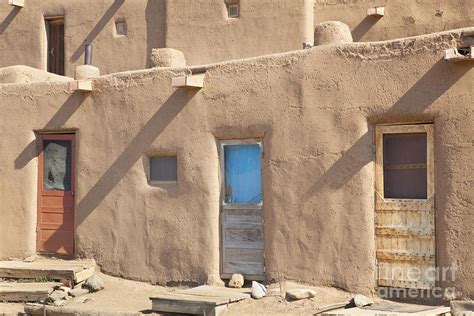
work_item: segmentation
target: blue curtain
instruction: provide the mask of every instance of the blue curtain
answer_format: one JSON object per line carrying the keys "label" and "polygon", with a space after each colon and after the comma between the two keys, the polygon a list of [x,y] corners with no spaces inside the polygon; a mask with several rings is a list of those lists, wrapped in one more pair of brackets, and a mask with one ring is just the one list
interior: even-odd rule
{"label": "blue curtain", "polygon": [[255,204],[261,203],[262,199],[261,184],[261,156],[260,147],[257,143],[253,145],[225,145],[224,149],[225,169],[225,203],[232,203],[242,204],[246,203]]}

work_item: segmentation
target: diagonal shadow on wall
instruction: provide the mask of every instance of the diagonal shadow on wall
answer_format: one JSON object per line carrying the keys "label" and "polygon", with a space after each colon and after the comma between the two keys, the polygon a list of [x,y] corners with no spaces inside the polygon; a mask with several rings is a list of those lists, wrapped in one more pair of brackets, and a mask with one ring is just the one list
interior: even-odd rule
{"label": "diagonal shadow on wall", "polygon": [[94,210],[112,190],[129,170],[157,138],[181,111],[197,92],[178,88],[149,120],[116,160],[82,199],[78,204],[76,210],[76,227],[80,225]]}
{"label": "diagonal shadow on wall", "polygon": [[[67,121],[79,108],[87,96],[87,95],[79,91],[76,91],[68,97],[68,98],[54,115],[46,124],[43,130],[47,131],[50,130],[60,130]],[[31,160],[37,156],[36,147],[37,143],[35,139],[27,145],[14,161],[14,165],[15,169],[21,169],[25,167]]]}
{"label": "diagonal shadow on wall", "polygon": [[15,18],[20,11],[22,9],[18,7],[14,7],[12,10],[5,18],[0,24],[0,35],[3,34],[8,27]]}
{"label": "diagonal shadow on wall", "polygon": [[145,14],[147,33],[146,38],[147,42],[147,46],[146,67],[150,68],[152,48],[166,48],[166,14],[167,16],[166,7],[166,0],[148,0],[145,12]]}
{"label": "diagonal shadow on wall", "polygon": [[332,166],[321,175],[310,189],[306,191],[303,201],[306,201],[313,196],[324,187],[328,187],[333,190],[336,190],[341,188],[365,166],[373,160],[372,150],[372,139],[371,132],[369,131],[364,134],[347,150],[341,156]]}
{"label": "diagonal shadow on wall", "polygon": [[402,96],[398,100],[386,113],[387,116],[414,114],[421,114],[432,104],[444,94],[461,78],[472,68],[470,65],[457,64],[441,59],[436,63]]}
{"label": "diagonal shadow on wall", "polygon": [[354,42],[359,42],[364,36],[367,32],[369,32],[372,27],[374,27],[377,22],[381,20],[381,18],[379,17],[367,16],[352,30],[352,35]]}
{"label": "diagonal shadow on wall", "polygon": [[115,0],[112,4],[107,10],[103,16],[86,37],[80,45],[73,54],[71,58],[73,62],[77,61],[84,51],[84,46],[87,44],[91,44],[97,36],[103,29],[106,25],[112,18],[123,4],[126,0]]}

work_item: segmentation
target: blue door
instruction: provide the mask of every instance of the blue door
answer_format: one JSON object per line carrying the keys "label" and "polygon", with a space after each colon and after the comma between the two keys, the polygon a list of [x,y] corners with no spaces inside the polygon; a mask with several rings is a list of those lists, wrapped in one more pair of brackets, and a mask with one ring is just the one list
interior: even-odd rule
{"label": "blue door", "polygon": [[221,159],[223,179],[221,222],[222,246],[222,278],[228,278],[234,273],[241,273],[248,279],[264,280],[264,258],[262,213],[263,207],[262,184],[262,146],[260,141],[227,141],[221,143]]}

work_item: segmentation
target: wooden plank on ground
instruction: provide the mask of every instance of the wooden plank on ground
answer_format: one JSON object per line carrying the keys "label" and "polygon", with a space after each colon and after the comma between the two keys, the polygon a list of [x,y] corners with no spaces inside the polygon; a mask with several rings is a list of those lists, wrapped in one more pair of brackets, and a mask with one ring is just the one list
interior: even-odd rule
{"label": "wooden plank on ground", "polygon": [[53,291],[54,287],[59,286],[60,283],[51,282],[39,283],[24,283],[6,282],[2,282],[0,285],[0,301],[15,302],[36,302],[45,299]]}

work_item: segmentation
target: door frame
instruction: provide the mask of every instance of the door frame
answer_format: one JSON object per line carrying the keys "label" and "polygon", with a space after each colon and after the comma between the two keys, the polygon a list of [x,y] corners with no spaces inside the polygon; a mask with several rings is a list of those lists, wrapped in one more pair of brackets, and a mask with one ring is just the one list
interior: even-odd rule
{"label": "door frame", "polygon": [[[426,211],[432,210],[433,214],[434,228],[434,267],[438,268],[438,245],[436,235],[436,221],[435,192],[434,171],[435,167],[434,150],[434,122],[421,122],[419,123],[405,123],[381,124],[375,126],[375,189],[374,226],[375,248],[376,278],[377,286],[392,286],[390,285],[380,285],[377,238],[377,210],[392,209],[402,210],[419,209]],[[386,134],[409,134],[411,133],[426,133],[427,149],[426,155],[427,181],[427,194],[426,199],[407,199],[385,198],[384,185],[384,155],[383,136]],[[416,285],[426,287],[414,287],[418,289],[427,289],[427,284]],[[435,280],[435,284],[430,286],[431,288],[438,285],[438,280]]]}
{"label": "door frame", "polygon": [[[71,140],[71,190],[73,201],[73,250],[71,255],[65,255],[68,256],[74,256],[76,248],[75,243],[76,226],[75,225],[75,210],[76,202],[75,204],[76,174],[76,132],[69,132],[65,131],[63,132],[36,133],[38,160],[37,166],[38,170],[37,185],[37,209],[36,232],[36,253],[41,254],[48,254],[50,253],[40,252],[39,238],[41,214],[41,194],[44,192],[42,188],[43,184],[43,145],[45,140]],[[51,196],[65,196],[64,192],[60,191],[46,190]],[[59,253],[54,255],[60,255]]]}
{"label": "door frame", "polygon": [[[232,274],[222,272],[224,265],[223,261],[224,241],[223,235],[223,223],[224,219],[221,212],[225,209],[239,209],[243,206],[248,209],[261,209],[262,234],[264,270],[263,275],[248,275],[247,279],[262,281],[266,281],[265,264],[265,236],[264,213],[264,207],[263,166],[263,158],[264,154],[263,139],[255,138],[250,138],[246,139],[233,139],[219,140],[219,153],[220,187],[219,212],[219,247],[220,277],[223,279],[231,279]],[[261,164],[260,168],[261,178],[261,188],[262,200],[260,203],[246,204],[230,204],[225,202],[225,162],[224,147],[234,145],[259,145],[260,149],[260,160]]]}

